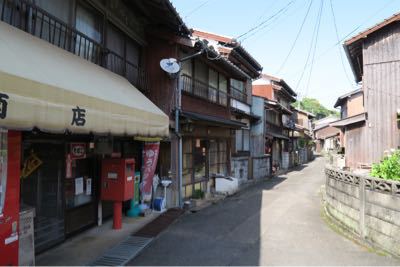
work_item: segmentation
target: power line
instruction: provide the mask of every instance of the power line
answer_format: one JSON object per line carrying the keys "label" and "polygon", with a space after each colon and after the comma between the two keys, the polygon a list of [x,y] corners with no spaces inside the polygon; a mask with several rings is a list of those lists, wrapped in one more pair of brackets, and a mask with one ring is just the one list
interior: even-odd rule
{"label": "power line", "polygon": [[249,29],[249,30],[242,34],[236,37],[236,39],[239,39],[243,37],[256,30],[264,25],[269,21],[280,14],[281,13],[285,10],[296,1],[294,0],[292,0],[285,6],[269,17],[260,23],[253,27]]}
{"label": "power line", "polygon": [[[305,64],[303,68],[303,70],[298,81],[296,85],[296,90],[300,91],[299,90],[298,87],[299,87],[301,80],[302,80],[307,68],[313,48],[315,36],[316,36],[316,31],[318,26],[318,22],[320,19],[320,13],[318,10],[318,13],[317,18],[315,23],[313,32],[312,36],[309,50],[307,56]],[[321,3],[319,11],[320,9],[321,11],[322,2]],[[320,0],[322,1],[324,0]]]}
{"label": "power line", "polygon": [[311,79],[313,68],[315,60],[315,57],[317,46],[319,34],[320,25],[323,11],[324,1],[325,0],[321,0],[321,6],[319,12],[319,17],[317,29],[315,41],[314,46],[313,54],[311,63],[310,72],[306,86],[306,91],[305,96],[309,95],[308,94],[310,81]]}
{"label": "power line", "polygon": [[[353,84],[350,78],[349,77],[345,67],[344,61],[341,48],[338,45],[338,50],[340,57],[342,67],[346,77],[351,87]],[[336,36],[338,43],[340,43],[339,39],[340,40],[337,26],[336,21],[336,19],[333,7],[332,0],[330,0],[330,6],[332,14],[332,17],[336,34]]]}
{"label": "power line", "polygon": [[194,13],[207,4],[212,0],[207,0],[203,2],[199,5],[190,11],[188,12],[184,18],[184,20],[185,20]]}
{"label": "power line", "polygon": [[285,58],[283,62],[279,68],[277,72],[277,73],[281,73],[280,72],[283,68],[291,54],[294,48],[301,33],[304,25],[308,16],[310,10],[313,2],[313,0],[310,0],[310,3],[307,10],[300,27],[298,32],[292,45],[287,56]]}
{"label": "power line", "polygon": [[[388,2],[384,5],[384,6],[372,14],[365,20],[359,25],[350,32],[340,39],[339,42],[337,42],[330,47],[326,49],[326,50],[322,52],[317,56],[316,61],[317,61],[324,56],[334,48],[338,45],[339,45],[346,39],[360,28],[367,22],[371,20],[370,19],[374,17],[389,6],[389,5],[395,1],[396,0],[392,0]],[[293,76],[300,72],[303,72],[304,70],[304,66],[302,69],[299,69],[294,72],[287,74]],[[305,67],[308,67],[308,63],[307,65]]]}

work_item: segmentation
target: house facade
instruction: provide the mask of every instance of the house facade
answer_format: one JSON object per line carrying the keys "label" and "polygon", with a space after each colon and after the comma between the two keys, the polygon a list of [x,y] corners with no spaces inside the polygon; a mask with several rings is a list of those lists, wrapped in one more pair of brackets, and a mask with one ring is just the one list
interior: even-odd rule
{"label": "house facade", "polygon": [[271,156],[271,163],[272,171],[276,172],[282,169],[289,169],[289,154],[291,145],[290,138],[290,133],[294,128],[294,123],[291,117],[293,113],[291,106],[295,101],[296,94],[287,84],[283,79],[277,78],[269,75],[263,74],[260,79],[253,82],[253,103],[262,101],[264,106],[262,110],[255,106],[253,110],[255,114],[263,117],[263,126],[261,127],[262,133],[261,135],[254,133],[253,146],[264,148],[264,153]]}
{"label": "house facade", "polygon": [[301,164],[305,163],[309,161],[313,158],[313,147],[312,125],[312,121],[315,117],[315,115],[309,112],[302,110],[298,108],[292,107],[293,114],[292,114],[291,118],[294,123],[294,129],[291,133],[291,144],[292,142],[291,151],[295,153],[290,154],[290,161],[291,165]]}
{"label": "house facade", "polygon": [[[176,83],[160,73],[153,63],[159,64],[160,58],[154,51],[157,41],[152,39],[156,31],[178,39],[190,33],[169,1],[159,0],[142,2],[116,1],[0,1],[0,34],[1,42],[0,47],[1,135],[1,168],[0,213],[6,223],[0,224],[0,238],[8,241],[0,245],[0,265],[18,265],[18,234],[20,209],[31,208],[35,209],[35,252],[40,252],[91,226],[98,224],[113,214],[113,203],[101,200],[101,170],[104,159],[135,159],[135,165],[129,167],[131,171],[141,172],[143,147],[147,144],[142,140],[162,141],[159,147],[160,159],[156,172],[164,176],[171,167],[166,159],[165,152],[170,145],[169,137],[170,119],[166,107],[159,108],[155,105],[157,84],[172,88]],[[162,51],[171,48],[167,46]]]}
{"label": "house facade", "polygon": [[364,112],[359,119],[364,126],[350,129],[353,134],[346,139],[346,153],[353,153],[347,156],[346,164],[351,168],[366,167],[370,167],[372,163],[378,162],[382,159],[386,152],[399,147],[398,111],[400,104],[398,86],[399,88],[399,64],[398,60],[399,56],[398,45],[400,41],[400,28],[399,23],[400,17],[399,13],[349,39],[344,44],[344,48],[355,78],[356,82],[362,82],[362,98]]}
{"label": "house facade", "polygon": [[220,54],[244,72],[247,76],[246,80],[230,79],[230,104],[231,120],[243,123],[244,127],[236,130],[232,142],[231,171],[231,175],[236,178],[241,182],[248,180],[253,178],[252,167],[252,160],[250,152],[250,130],[252,123],[258,121],[259,117],[254,115],[251,111],[252,101],[251,97],[252,93],[252,80],[256,79],[260,76],[262,69],[261,65],[248,53],[242,45],[232,38],[194,29],[193,36],[207,41],[209,45],[214,47]]}
{"label": "house facade", "polygon": [[341,131],[338,128],[330,126],[330,123],[338,120],[339,119],[333,115],[326,117],[316,121],[313,121],[312,126],[313,135],[315,144],[315,151],[318,153],[327,153],[331,151],[337,151],[340,146],[340,135]]}

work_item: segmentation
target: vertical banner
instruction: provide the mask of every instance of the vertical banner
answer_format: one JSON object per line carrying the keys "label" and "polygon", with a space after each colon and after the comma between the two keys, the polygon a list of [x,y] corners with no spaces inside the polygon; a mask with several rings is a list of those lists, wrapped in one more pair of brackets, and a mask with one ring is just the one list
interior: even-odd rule
{"label": "vertical banner", "polygon": [[144,199],[148,199],[149,194],[151,198],[153,179],[153,178],[157,164],[159,152],[160,144],[159,142],[146,142],[144,146],[143,153],[143,178],[141,187],[141,191],[144,198]]}

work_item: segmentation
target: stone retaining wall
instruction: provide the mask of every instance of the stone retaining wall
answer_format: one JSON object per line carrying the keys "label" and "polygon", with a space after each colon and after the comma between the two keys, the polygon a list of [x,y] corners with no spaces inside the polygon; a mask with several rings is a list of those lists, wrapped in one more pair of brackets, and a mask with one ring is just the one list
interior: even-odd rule
{"label": "stone retaining wall", "polygon": [[400,256],[400,182],[386,180],[363,176],[340,170],[330,167],[326,167],[325,171],[326,177],[326,207],[331,216],[338,220],[359,236],[370,242],[395,255]]}

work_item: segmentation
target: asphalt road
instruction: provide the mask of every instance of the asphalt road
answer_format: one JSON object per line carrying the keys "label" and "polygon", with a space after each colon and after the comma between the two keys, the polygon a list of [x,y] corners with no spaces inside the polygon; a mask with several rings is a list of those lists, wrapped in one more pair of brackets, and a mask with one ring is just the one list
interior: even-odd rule
{"label": "asphalt road", "polygon": [[132,265],[400,265],[400,262],[392,258],[376,254],[333,231],[324,221],[321,215],[321,199],[319,191],[324,182],[323,168],[325,159],[319,158],[302,168],[291,172],[286,175],[262,182],[220,202],[196,213],[185,215],[163,233],[144,251],[129,264]]}

